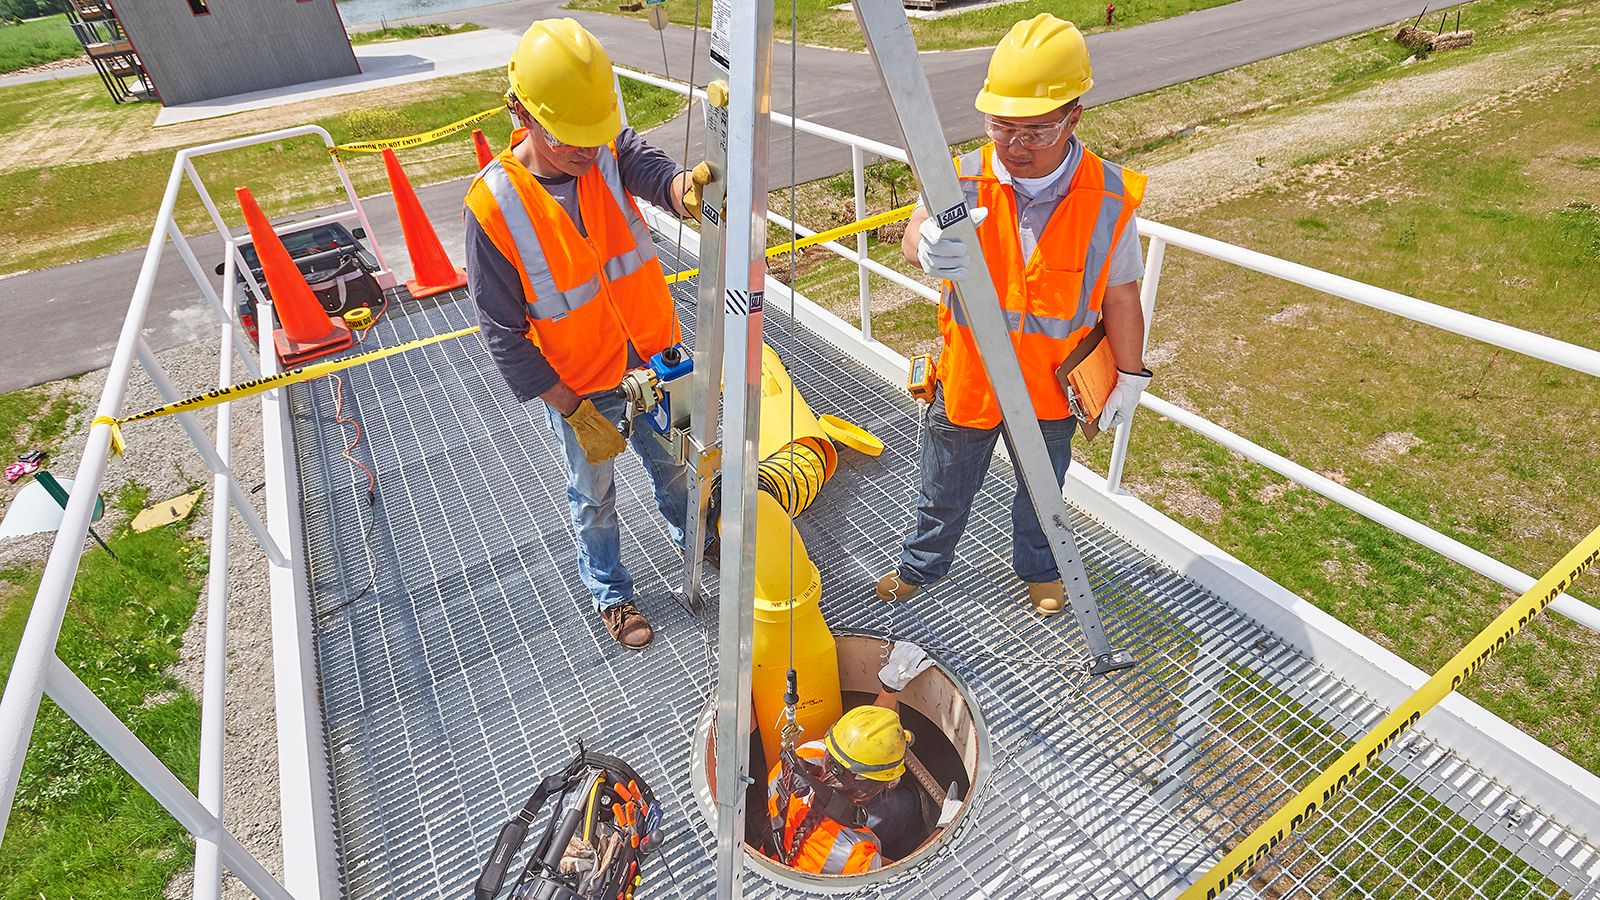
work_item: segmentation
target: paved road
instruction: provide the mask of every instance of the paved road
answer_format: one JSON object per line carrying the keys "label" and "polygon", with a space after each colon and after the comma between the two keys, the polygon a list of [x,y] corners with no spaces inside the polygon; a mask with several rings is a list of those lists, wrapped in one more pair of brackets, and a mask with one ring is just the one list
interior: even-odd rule
{"label": "paved road", "polygon": [[[1388,23],[1416,14],[1417,0],[1238,0],[1227,5],[1089,38],[1098,85],[1087,97],[1089,104],[1105,103]],[[143,249],[0,280],[0,392],[93,370],[107,364],[143,256]],[[796,49],[800,81],[797,107],[801,117],[896,144],[899,136],[868,55],[803,46]],[[672,26],[660,37],[643,22],[604,14],[561,11],[559,0],[516,0],[498,5],[434,17],[520,32],[532,18],[574,14],[601,38],[619,64],[685,79],[692,59],[705,53],[705,34],[699,36],[698,53],[690,53],[696,38],[690,30]],[[146,324],[145,337],[157,349],[181,345],[211,334],[200,293],[169,247]],[[951,142],[976,137],[982,126],[970,100],[981,84],[988,51],[978,50],[922,54]],[[423,188],[418,192],[448,249],[459,257],[461,242],[460,205],[466,182],[456,181]],[[797,142],[795,174],[801,182],[849,169],[848,150],[802,134]],[[368,205],[377,239],[394,257],[404,256],[392,205],[384,198]],[[680,117],[657,130],[652,139],[676,155],[684,152],[684,122],[691,121],[689,157],[699,158],[697,117]],[[775,127],[768,174],[774,187],[789,184],[790,159],[788,130]],[[774,109],[790,110],[790,47],[784,43],[774,50]],[[220,258],[219,240],[196,240],[195,250],[207,264]],[[700,62],[695,78],[704,81],[704,62]],[[662,40],[670,66],[662,66]]]}

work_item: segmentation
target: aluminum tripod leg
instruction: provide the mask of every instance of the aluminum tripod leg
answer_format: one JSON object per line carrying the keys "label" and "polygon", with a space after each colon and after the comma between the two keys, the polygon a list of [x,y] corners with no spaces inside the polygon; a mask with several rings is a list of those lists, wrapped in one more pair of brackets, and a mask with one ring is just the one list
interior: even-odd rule
{"label": "aluminum tripod leg", "polygon": [[853,0],[868,49],[883,80],[927,207],[941,226],[974,250],[970,276],[956,284],[956,293],[999,402],[1019,470],[1063,580],[1068,602],[1091,652],[1090,674],[1102,674],[1134,665],[1132,653],[1111,647],[1102,627],[1100,614],[1073,536],[1060,484],[1056,480],[993,284],[989,279],[954,169],[934,101],[900,0]]}
{"label": "aluminum tripod leg", "polygon": [[[720,264],[724,281],[720,311],[726,392],[722,399],[724,451],[721,456],[721,557],[718,628],[718,678],[716,690],[716,897],[732,900],[742,897],[745,809],[751,714],[756,504],[766,232],[766,169],[769,129],[773,3],[715,0],[710,53],[714,73],[725,72],[734,90],[725,112],[709,106],[707,143],[724,159],[738,160],[738,171],[725,170],[726,215],[722,223]],[[715,412],[718,382],[706,378],[702,411]],[[720,301],[701,290],[702,310]],[[710,329],[700,321],[697,334],[703,339]]]}

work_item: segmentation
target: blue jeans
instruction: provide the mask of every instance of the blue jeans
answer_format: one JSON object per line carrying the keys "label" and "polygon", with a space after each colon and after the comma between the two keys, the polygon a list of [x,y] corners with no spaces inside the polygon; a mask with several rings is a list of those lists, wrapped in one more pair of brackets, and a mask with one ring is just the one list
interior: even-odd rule
{"label": "blue jeans", "polygon": [[[951,423],[947,416],[941,386],[928,413],[927,424],[922,430],[919,470],[919,489],[914,527],[905,538],[898,569],[901,580],[912,585],[928,585],[947,575],[954,558],[956,546],[966,527],[974,497],[984,482],[997,438],[1005,435],[1002,426],[987,429],[964,427]],[[1049,582],[1061,577],[1018,471],[1018,487],[1012,502],[1012,567],[1018,578],[1027,582]],[[1059,487],[1071,460],[1070,443],[1076,428],[1076,419],[1070,418],[1039,422]],[[1015,454],[1008,435],[1006,441],[1015,466]]]}
{"label": "blue jeans", "polygon": [[[621,562],[620,532],[615,503],[614,460],[595,465],[588,462],[576,436],[558,412],[546,406],[546,420],[558,440],[565,460],[570,517],[576,533],[580,577],[595,599],[596,610],[609,609],[633,599],[633,578]],[[684,540],[687,511],[687,466],[677,464],[647,422],[639,421],[629,440],[635,453],[640,457],[652,486],[656,504],[667,523],[669,534],[681,553]],[[627,406],[626,400],[607,394],[588,397],[607,419],[621,421]]]}

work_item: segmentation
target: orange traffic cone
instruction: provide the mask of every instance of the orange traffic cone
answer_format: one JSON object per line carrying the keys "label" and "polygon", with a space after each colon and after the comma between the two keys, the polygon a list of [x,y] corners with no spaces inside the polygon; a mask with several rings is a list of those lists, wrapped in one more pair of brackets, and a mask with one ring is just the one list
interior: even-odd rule
{"label": "orange traffic cone", "polygon": [[495,155],[491,149],[486,137],[481,129],[473,129],[472,136],[477,161],[481,170],[493,160]]}
{"label": "orange traffic cone", "polygon": [[392,149],[384,148],[383,157],[413,269],[413,279],[407,281],[406,285],[413,298],[422,298],[467,285],[465,270],[453,267]]}
{"label": "orange traffic cone", "polygon": [[292,258],[247,188],[242,186],[236,189],[236,194],[262,268],[275,312],[282,327],[273,331],[274,345],[284,368],[292,368],[314,359],[334,353],[353,345],[353,335],[343,321],[327,315]]}

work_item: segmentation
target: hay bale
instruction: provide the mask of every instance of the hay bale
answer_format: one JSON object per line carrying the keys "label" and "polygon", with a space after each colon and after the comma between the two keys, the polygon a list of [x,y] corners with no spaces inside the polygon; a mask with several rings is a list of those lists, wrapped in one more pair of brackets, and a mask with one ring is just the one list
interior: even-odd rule
{"label": "hay bale", "polygon": [[1410,25],[1406,25],[1395,35],[1395,41],[1408,48],[1415,48],[1423,46],[1431,46],[1431,42],[1438,36],[1438,32],[1420,29]]}
{"label": "hay bale", "polygon": [[1473,43],[1475,34],[1471,29],[1445,33],[1435,36],[1430,43],[1430,48],[1435,51],[1451,50],[1469,46]]}

